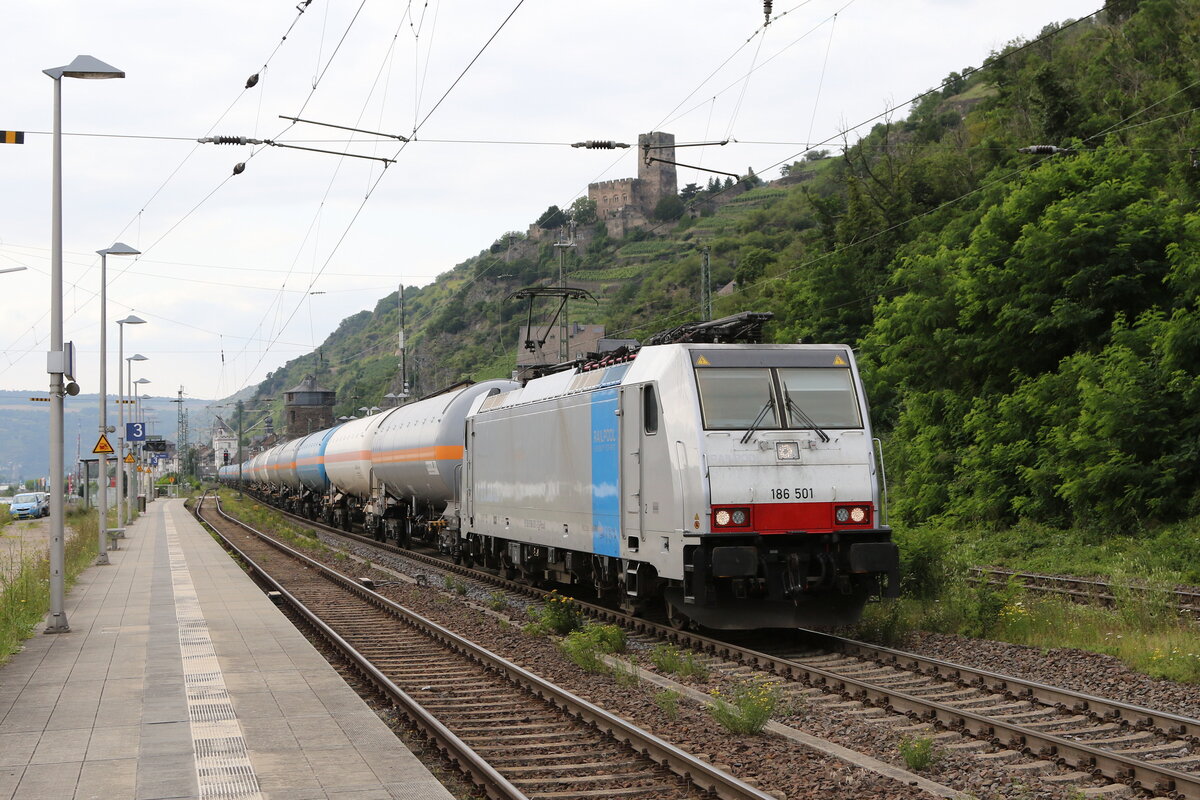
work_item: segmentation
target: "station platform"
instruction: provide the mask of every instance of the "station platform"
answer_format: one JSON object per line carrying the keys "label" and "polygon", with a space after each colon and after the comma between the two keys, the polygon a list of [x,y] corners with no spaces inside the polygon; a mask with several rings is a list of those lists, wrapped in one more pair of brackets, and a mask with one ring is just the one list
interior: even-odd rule
{"label": "station platform", "polygon": [[0,672],[0,800],[220,798],[226,800],[338,798],[355,799],[448,800],[453,796],[428,772],[186,510],[182,500],[158,500],[131,526],[107,565],[88,568],[66,597],[67,633],[34,635]]}

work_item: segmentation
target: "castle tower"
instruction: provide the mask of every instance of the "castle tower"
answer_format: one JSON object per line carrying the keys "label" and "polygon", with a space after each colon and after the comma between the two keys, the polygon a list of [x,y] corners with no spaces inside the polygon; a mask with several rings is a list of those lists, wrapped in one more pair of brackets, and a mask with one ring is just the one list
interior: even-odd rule
{"label": "castle tower", "polygon": [[333,425],[333,410],[336,399],[335,392],[318,386],[313,375],[306,375],[301,383],[284,393],[286,423],[285,434],[288,438],[296,438]]}
{"label": "castle tower", "polygon": [[[664,197],[678,193],[678,187],[675,160],[675,138],[673,134],[661,132],[652,132],[647,134],[640,134],[638,138],[638,179],[639,203],[646,214],[652,213],[658,202]],[[656,161],[646,164],[646,145],[650,145],[649,156],[671,163]]]}

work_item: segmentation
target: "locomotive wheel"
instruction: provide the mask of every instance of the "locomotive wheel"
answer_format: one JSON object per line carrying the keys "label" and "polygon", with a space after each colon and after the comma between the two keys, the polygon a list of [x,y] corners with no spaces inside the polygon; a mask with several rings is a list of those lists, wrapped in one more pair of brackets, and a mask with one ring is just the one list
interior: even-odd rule
{"label": "locomotive wheel", "polygon": [[684,630],[688,628],[691,621],[688,617],[680,612],[678,608],[669,601],[665,601],[666,617],[669,625],[676,630]]}

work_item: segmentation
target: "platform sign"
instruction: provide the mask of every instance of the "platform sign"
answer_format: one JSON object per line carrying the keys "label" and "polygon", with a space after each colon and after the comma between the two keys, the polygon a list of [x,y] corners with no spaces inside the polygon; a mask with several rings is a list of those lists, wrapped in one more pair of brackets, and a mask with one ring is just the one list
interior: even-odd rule
{"label": "platform sign", "polygon": [[156,455],[152,455],[150,458],[150,467],[157,467],[159,462],[159,457]]}
{"label": "platform sign", "polygon": [[126,424],[126,440],[129,442],[141,442],[146,440],[146,427],[144,422],[131,422]]}
{"label": "platform sign", "polygon": [[136,463],[136,460],[132,453],[130,453],[125,456],[124,463],[131,464]]}
{"label": "platform sign", "polygon": [[94,454],[114,454],[114,450],[108,440],[105,434],[101,434],[92,452]]}

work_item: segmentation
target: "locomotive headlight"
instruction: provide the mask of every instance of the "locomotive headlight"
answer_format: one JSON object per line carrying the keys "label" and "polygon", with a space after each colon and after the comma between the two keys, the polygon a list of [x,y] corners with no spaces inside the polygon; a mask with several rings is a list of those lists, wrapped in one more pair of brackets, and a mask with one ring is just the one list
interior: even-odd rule
{"label": "locomotive headlight", "polygon": [[800,456],[798,443],[789,441],[776,442],[776,449],[777,459],[782,460],[798,460]]}
{"label": "locomotive headlight", "polygon": [[870,519],[870,507],[863,505],[853,505],[851,506],[838,506],[835,510],[835,521],[839,524],[849,524],[860,525],[869,523]]}
{"label": "locomotive headlight", "polygon": [[750,513],[748,508],[722,508],[713,510],[713,528],[741,527],[748,527],[750,520]]}

